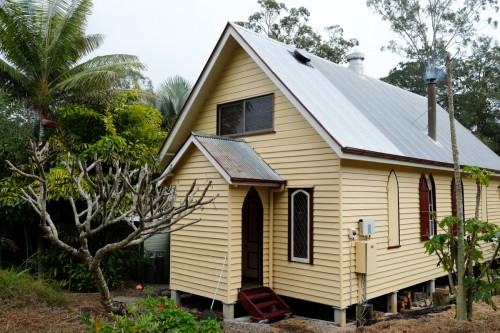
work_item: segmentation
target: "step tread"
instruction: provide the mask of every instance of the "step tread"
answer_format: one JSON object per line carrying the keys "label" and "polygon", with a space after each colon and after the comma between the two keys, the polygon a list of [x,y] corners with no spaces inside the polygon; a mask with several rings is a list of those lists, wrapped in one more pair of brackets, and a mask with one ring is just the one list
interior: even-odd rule
{"label": "step tread", "polygon": [[254,321],[268,320],[283,316],[288,315],[286,314],[291,314],[292,311],[288,309],[282,309],[284,310],[279,310],[271,312],[265,313],[263,313],[261,317],[251,317],[251,320]]}
{"label": "step tread", "polygon": [[[292,313],[292,311],[288,306],[271,288],[265,287],[256,288],[248,290],[240,291],[238,298],[240,303],[250,315],[252,321],[260,321],[269,320],[287,315]],[[272,306],[276,306],[275,308],[271,308]]]}
{"label": "step tread", "polygon": [[260,309],[266,308],[271,306],[280,304],[281,303],[277,300],[275,299],[259,303],[255,303],[256,306]]}
{"label": "step tread", "polygon": [[267,298],[269,298],[273,296],[272,294],[268,292],[263,292],[265,293],[249,294],[251,295],[246,294],[246,295],[249,299],[253,301],[256,300]]}

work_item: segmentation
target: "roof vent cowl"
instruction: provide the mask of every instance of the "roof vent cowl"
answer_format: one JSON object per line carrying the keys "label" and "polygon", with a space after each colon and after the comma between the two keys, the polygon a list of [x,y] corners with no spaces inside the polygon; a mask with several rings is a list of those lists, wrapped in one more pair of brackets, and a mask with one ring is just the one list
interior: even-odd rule
{"label": "roof vent cowl", "polygon": [[347,55],[346,58],[348,62],[348,68],[360,75],[363,75],[364,66],[363,65],[363,61],[365,57],[364,53],[362,53],[356,50],[354,50],[354,51]]}
{"label": "roof vent cowl", "polygon": [[302,53],[299,49],[295,49],[292,54],[300,63],[305,64],[309,64],[309,63],[311,60],[308,56],[307,57],[303,51]]}

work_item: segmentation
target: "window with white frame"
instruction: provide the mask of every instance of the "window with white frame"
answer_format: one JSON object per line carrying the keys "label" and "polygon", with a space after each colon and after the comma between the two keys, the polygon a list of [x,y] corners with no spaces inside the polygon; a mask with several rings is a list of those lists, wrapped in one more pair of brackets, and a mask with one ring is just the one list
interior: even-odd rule
{"label": "window with white frame", "polygon": [[313,207],[313,194],[312,189],[289,189],[289,260],[298,262],[309,263],[313,263],[313,243],[313,215],[312,211]]}

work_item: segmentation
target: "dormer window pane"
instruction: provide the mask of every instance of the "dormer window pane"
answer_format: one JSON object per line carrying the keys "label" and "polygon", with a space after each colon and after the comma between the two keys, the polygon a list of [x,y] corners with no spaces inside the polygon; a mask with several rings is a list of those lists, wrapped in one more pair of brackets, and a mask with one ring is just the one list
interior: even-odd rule
{"label": "dormer window pane", "polygon": [[274,102],[273,95],[268,95],[225,104],[218,106],[218,135],[239,135],[269,132],[273,130],[273,106]]}

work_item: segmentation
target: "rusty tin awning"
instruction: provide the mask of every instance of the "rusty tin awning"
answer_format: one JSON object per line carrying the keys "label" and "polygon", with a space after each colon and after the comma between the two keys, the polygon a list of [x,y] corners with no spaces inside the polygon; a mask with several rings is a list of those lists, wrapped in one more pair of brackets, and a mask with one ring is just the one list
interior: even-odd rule
{"label": "rusty tin awning", "polygon": [[287,182],[267,164],[248,143],[241,139],[205,134],[196,132],[192,132],[189,138],[172,161],[168,169],[172,170],[191,145],[195,145],[211,163],[226,180],[230,185],[249,185],[278,187]]}

